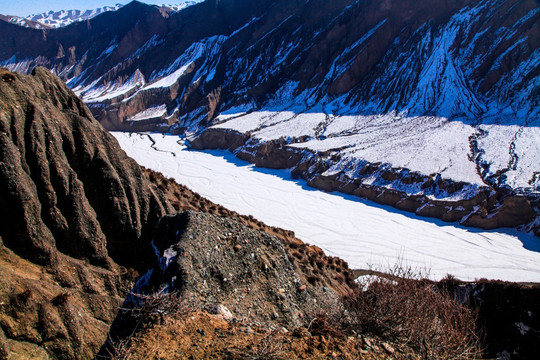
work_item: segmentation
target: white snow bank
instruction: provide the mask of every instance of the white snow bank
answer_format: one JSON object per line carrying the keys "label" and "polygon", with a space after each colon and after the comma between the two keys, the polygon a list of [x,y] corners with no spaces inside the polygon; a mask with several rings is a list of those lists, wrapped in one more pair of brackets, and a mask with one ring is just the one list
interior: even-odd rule
{"label": "white snow bank", "polygon": [[134,115],[134,116],[128,118],[128,121],[138,121],[156,118],[164,116],[167,113],[167,109],[166,105],[162,104],[163,105],[154,106],[147,109]]}

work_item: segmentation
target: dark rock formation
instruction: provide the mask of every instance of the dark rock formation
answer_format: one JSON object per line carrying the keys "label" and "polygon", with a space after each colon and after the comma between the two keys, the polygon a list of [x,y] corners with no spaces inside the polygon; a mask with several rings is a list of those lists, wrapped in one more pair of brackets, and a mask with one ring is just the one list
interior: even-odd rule
{"label": "dark rock formation", "polygon": [[2,272],[0,279],[0,317],[2,352],[8,347],[13,352],[50,354],[60,358],[92,358],[105,339],[108,327],[114,318],[119,303],[135,280],[136,272],[146,269],[152,229],[171,208],[162,193],[148,181],[140,167],[122,151],[115,139],[94,119],[86,106],[60,80],[45,69],[37,68],[29,75],[21,75],[0,70],[0,247],[0,265]]}
{"label": "dark rock formation", "polygon": [[486,356],[493,357],[502,357],[509,354],[512,359],[534,359],[540,352],[540,314],[537,309],[540,301],[540,286],[536,284],[519,284],[487,282],[478,285],[471,294],[471,302],[479,311],[479,324],[485,331],[486,341],[489,345]]}
{"label": "dark rock formation", "polygon": [[456,284],[451,280],[442,280],[437,286],[452,293],[460,301],[467,304],[478,313],[478,326],[483,338],[486,348],[484,353],[486,358],[529,359],[536,359],[540,351],[540,314],[537,309],[540,302],[540,284],[498,282],[481,279],[471,284]]}

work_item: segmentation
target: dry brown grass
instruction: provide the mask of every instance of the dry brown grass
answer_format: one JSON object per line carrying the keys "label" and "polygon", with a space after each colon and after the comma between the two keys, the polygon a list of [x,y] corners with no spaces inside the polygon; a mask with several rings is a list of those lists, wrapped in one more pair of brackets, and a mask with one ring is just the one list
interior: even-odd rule
{"label": "dry brown grass", "polygon": [[138,332],[143,332],[149,328],[163,323],[166,318],[178,318],[186,314],[190,311],[183,305],[180,294],[177,291],[172,293],[156,293],[148,295],[136,294],[131,294],[137,306],[128,308],[121,308],[125,316],[131,317],[131,321],[126,323],[134,323],[130,336],[126,338],[113,340],[109,337],[107,341],[108,345],[106,358],[117,360],[126,360],[136,358],[133,351],[132,341]]}
{"label": "dry brown grass", "polygon": [[249,344],[239,349],[235,349],[227,351],[227,355],[232,359],[257,360],[284,360],[289,358],[287,354],[284,350],[283,343],[279,338],[279,333],[276,331],[269,331],[264,337],[260,338],[253,337]]}
{"label": "dry brown grass", "polygon": [[[118,360],[153,359],[225,359],[233,360],[248,359],[256,360],[305,359],[315,360],[328,359],[356,360],[360,359],[371,360],[375,359],[380,360],[389,358],[380,341],[376,339],[371,339],[371,346],[366,345],[364,338],[360,336],[334,336],[330,334],[318,335],[310,334],[304,327],[287,332],[282,329],[271,329],[260,325],[234,321],[226,321],[218,315],[213,315],[197,310],[176,318],[166,317],[162,324],[156,325],[134,336],[129,343],[118,344],[123,353],[113,358]],[[396,351],[391,357],[396,360],[415,360],[419,358],[407,348],[396,347]]]}
{"label": "dry brown grass", "polygon": [[[383,359],[390,355],[396,359],[477,359],[481,357],[475,322],[475,313],[436,288],[433,282],[409,277],[392,276],[374,281],[366,287],[358,286],[340,309],[321,303],[313,309],[312,314],[306,314],[306,326],[289,331],[236,321],[228,321],[200,310],[190,310],[183,307],[178,294],[159,294],[141,297],[140,307],[128,310],[138,322],[140,330],[127,340],[116,342],[110,357],[118,360],[159,358],[182,359],[248,359],[259,360],[340,358],[345,359]],[[387,348],[396,349],[389,353]],[[410,275],[414,272],[401,272]]]}
{"label": "dry brown grass", "polygon": [[459,303],[446,292],[438,290],[431,281],[421,279],[409,269],[401,269],[387,277],[381,277],[369,284],[360,284],[346,301],[352,327],[362,333],[371,333],[392,342],[407,345],[414,349],[423,359],[475,359],[480,358],[482,353],[477,328],[476,313],[466,306]]}

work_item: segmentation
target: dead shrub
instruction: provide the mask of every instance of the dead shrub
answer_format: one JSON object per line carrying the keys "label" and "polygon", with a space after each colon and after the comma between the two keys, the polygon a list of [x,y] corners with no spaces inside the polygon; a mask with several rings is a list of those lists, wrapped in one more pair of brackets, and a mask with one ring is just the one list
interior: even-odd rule
{"label": "dead shrub", "polygon": [[343,336],[347,331],[346,325],[348,322],[348,317],[347,312],[344,306],[331,301],[321,300],[311,307],[311,311],[306,313],[306,321],[309,321],[306,328],[309,333],[314,336],[327,336],[336,337]]}
{"label": "dead shrub", "polygon": [[345,301],[350,318],[352,328],[361,333],[370,333],[389,341],[406,345],[414,349],[425,359],[473,359],[481,357],[481,349],[476,324],[476,313],[464,305],[460,304],[447,293],[437,290],[432,282],[419,279],[411,269],[400,269],[397,273],[404,276],[391,275],[387,278],[380,277],[369,284],[360,284]]}
{"label": "dead shrub", "polygon": [[138,320],[142,324],[155,321],[159,318],[163,318],[165,316],[180,316],[188,312],[182,301],[180,294],[176,291],[171,293],[154,293],[149,295],[137,294],[131,294],[134,298],[134,302],[137,306],[123,310],[127,312],[133,318]]}
{"label": "dead shrub", "polygon": [[134,306],[127,308],[121,308],[123,321],[128,330],[127,336],[113,339],[110,335],[105,345],[104,351],[108,354],[102,358],[113,359],[117,360],[132,359],[132,340],[137,333],[146,328],[161,324],[166,316],[180,317],[190,312],[189,310],[183,303],[179,292],[167,293],[158,293],[148,294],[150,295],[138,294],[130,294],[131,302]]}
{"label": "dead shrub", "polygon": [[261,339],[257,340],[253,340],[253,343],[246,347],[239,349],[230,350],[229,355],[234,359],[264,360],[284,360],[289,358],[283,348],[283,342],[278,337],[278,331],[270,331]]}
{"label": "dead shrub", "polygon": [[[113,360],[129,360],[134,358],[131,343],[131,339],[127,338],[129,339],[125,339],[118,341],[114,342],[114,346],[108,351],[108,356],[102,358]],[[108,342],[112,344],[112,340],[108,337]]]}

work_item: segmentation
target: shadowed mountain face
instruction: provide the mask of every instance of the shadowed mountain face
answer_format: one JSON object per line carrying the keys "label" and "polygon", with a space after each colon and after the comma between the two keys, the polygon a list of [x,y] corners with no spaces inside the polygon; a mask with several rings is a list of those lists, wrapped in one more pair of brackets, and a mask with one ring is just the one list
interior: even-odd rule
{"label": "shadowed mountain face", "polygon": [[[27,72],[36,65],[43,65],[59,75],[85,101],[96,118],[108,129],[131,131],[147,130],[204,133],[198,147],[226,147],[247,160],[269,167],[302,168],[296,173],[324,190],[340,190],[346,186],[357,188],[355,181],[376,190],[359,190],[360,195],[396,206],[405,196],[426,196],[426,201],[401,203],[401,208],[424,215],[486,227],[509,226],[530,222],[540,186],[539,148],[540,89],[540,13],[537,0],[500,0],[489,2],[476,0],[434,1],[287,1],[209,0],[176,13],[135,2],[87,21],[56,30],[38,31],[0,22],[0,62],[12,70]],[[490,213],[479,208],[499,208],[508,195],[528,196],[525,213],[516,213],[513,221],[483,221]],[[427,199],[454,203],[435,207],[425,206]],[[286,148],[285,159],[267,160]],[[467,208],[455,201],[477,199]],[[487,196],[489,205],[476,207]],[[538,228],[538,221],[526,229]],[[336,185],[336,178],[347,180]]]}
{"label": "shadowed mountain face", "polygon": [[[312,102],[328,102],[337,96],[345,96],[340,100],[359,113],[403,111],[416,115],[430,114],[447,117],[480,117],[502,109],[519,116],[519,122],[533,123],[538,116],[538,87],[534,85],[538,79],[539,13],[537,1],[496,1],[489,4],[472,0],[422,2],[408,1],[267,1],[207,1],[176,13],[134,2],[116,11],[58,30],[34,31],[1,22],[3,37],[0,57],[9,67],[29,70],[35,65],[43,65],[53,70],[81,93],[103,120],[110,119],[109,128],[118,128],[140,109],[164,104],[171,123],[196,110],[205,110],[198,119],[211,119],[217,110],[225,110],[235,104],[246,103],[261,107],[289,82],[290,96],[307,91]],[[131,96],[132,107],[114,106],[101,115],[97,109]],[[135,110],[135,98],[142,104]]]}

